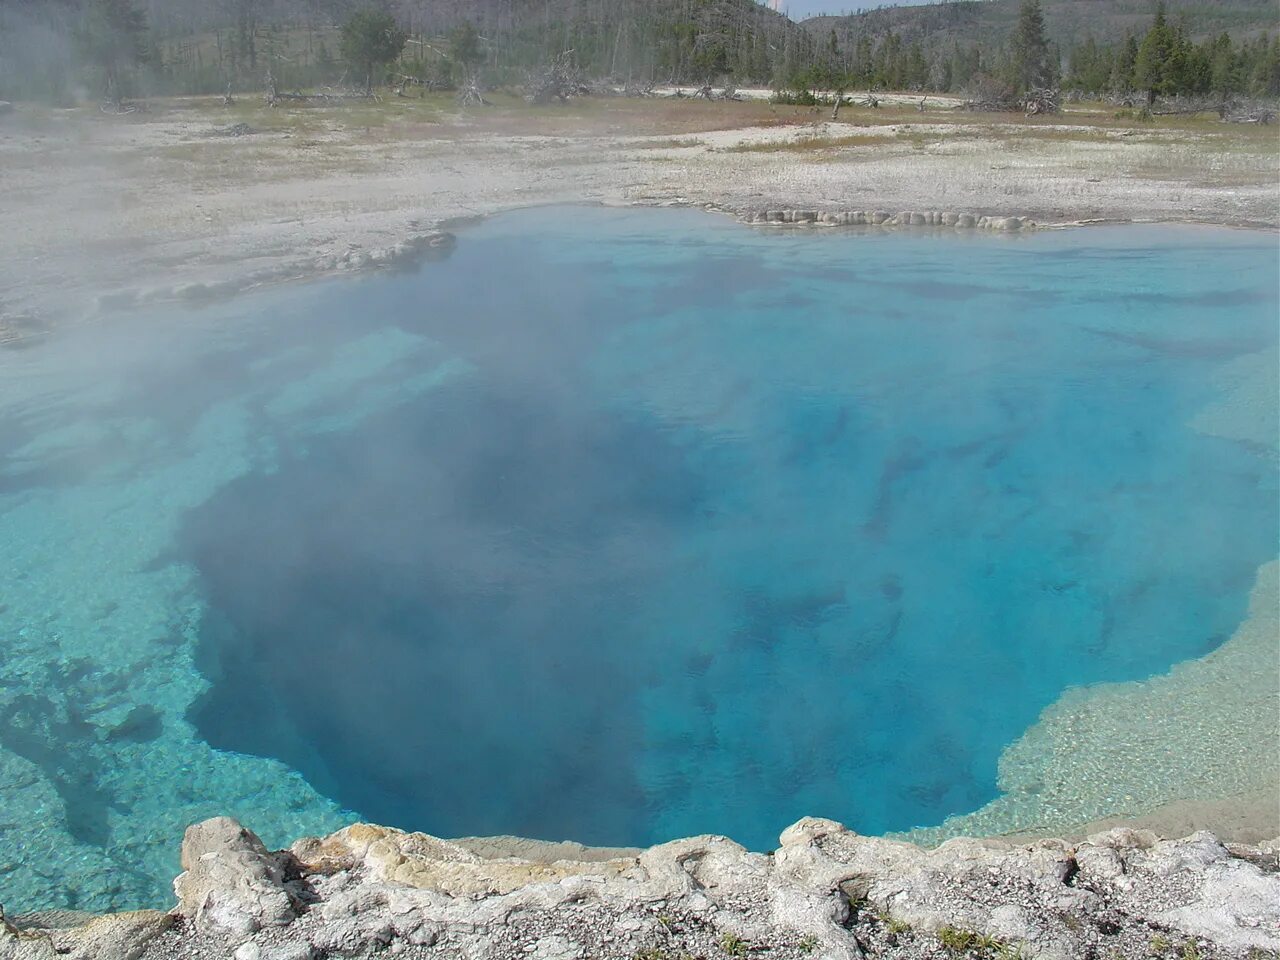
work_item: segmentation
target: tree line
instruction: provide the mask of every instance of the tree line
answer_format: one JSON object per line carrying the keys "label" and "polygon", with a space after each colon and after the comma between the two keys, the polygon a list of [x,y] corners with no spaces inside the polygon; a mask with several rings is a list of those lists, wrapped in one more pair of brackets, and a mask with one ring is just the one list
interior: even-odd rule
{"label": "tree line", "polygon": [[1011,94],[1054,86],[1092,96],[1136,93],[1149,99],[1185,94],[1276,96],[1280,94],[1280,35],[1234,38],[1225,33],[1197,43],[1157,5],[1146,33],[1105,43],[1089,39],[1064,51],[1047,36],[1039,0],[1023,0],[1016,25],[1004,42],[942,45],[926,38],[905,42],[894,31],[815,35],[749,0],[298,0],[6,0],[0,4],[0,98],[68,102],[94,95],[110,99],[147,94],[191,94],[260,89],[268,72],[282,89],[334,84],[365,86],[398,78],[442,89],[479,78],[492,87],[513,84],[569,51],[583,74],[624,83],[769,85],[796,93],[852,89]]}
{"label": "tree line", "polygon": [[1064,53],[1046,34],[1043,14],[1038,0],[1023,0],[1016,25],[1004,44],[931,46],[919,40],[906,44],[892,31],[878,38],[866,33],[841,38],[833,27],[824,48],[806,62],[783,67],[783,84],[793,90],[877,89],[1009,95],[1052,86],[1090,96],[1136,94],[1153,104],[1157,97],[1200,95],[1280,97],[1280,34],[1235,40],[1226,33],[1194,44],[1181,24],[1169,22],[1162,2],[1156,5],[1151,26],[1143,35],[1131,35],[1113,43],[1100,43],[1090,37]]}
{"label": "tree line", "polygon": [[1196,44],[1189,39],[1181,25],[1169,22],[1163,6],[1159,6],[1151,27],[1143,37],[1128,36],[1121,44],[1100,45],[1090,38],[1069,51],[1066,86],[1089,95],[1141,90],[1152,104],[1158,96],[1242,94],[1261,97],[1280,96],[1280,35],[1271,39],[1264,35],[1236,42],[1225,32]]}

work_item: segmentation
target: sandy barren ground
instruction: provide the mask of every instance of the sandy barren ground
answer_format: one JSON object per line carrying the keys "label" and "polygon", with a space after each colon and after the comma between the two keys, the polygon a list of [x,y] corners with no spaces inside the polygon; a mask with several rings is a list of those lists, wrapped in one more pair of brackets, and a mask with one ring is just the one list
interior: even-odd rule
{"label": "sandy barren ground", "polygon": [[[45,322],[91,313],[102,295],[137,290],[154,294],[197,283],[227,289],[362,264],[367,255],[453,218],[536,204],[581,202],[712,205],[737,215],[772,208],[923,210],[1030,216],[1043,225],[1096,219],[1197,221],[1276,228],[1279,222],[1280,143],[1275,129],[1169,117],[1146,123],[1108,107],[1075,105],[1057,119],[971,114],[933,97],[923,112],[899,99],[880,109],[847,107],[833,124],[828,110],[777,106],[761,101],[711,103],[676,99],[591,99],[539,108],[499,95],[494,106],[460,113],[449,99],[386,98],[382,103],[268,108],[256,98],[227,107],[214,98],[153,101],[146,112],[108,117],[95,108],[56,111],[32,106],[0,119],[0,339],[38,332]],[[249,129],[237,137],[226,132],[240,123]]]}

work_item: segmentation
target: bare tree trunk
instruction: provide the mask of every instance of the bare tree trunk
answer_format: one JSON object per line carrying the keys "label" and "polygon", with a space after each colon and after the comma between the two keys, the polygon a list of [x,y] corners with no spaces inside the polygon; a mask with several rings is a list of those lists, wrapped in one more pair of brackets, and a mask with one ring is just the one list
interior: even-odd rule
{"label": "bare tree trunk", "polygon": [[485,99],[481,91],[478,72],[474,70],[467,70],[464,76],[463,81],[459,86],[457,97],[457,103],[462,107],[473,105],[490,106],[490,102]]}

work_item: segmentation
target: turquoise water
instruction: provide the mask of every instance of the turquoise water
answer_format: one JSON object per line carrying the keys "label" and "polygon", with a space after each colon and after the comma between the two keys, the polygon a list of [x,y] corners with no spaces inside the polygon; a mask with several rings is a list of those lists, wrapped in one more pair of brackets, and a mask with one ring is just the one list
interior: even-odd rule
{"label": "turquoise water", "polygon": [[452,256],[412,272],[278,289],[198,310],[158,309],[107,318],[0,355],[0,528],[5,596],[0,597],[0,900],[8,906],[132,906],[165,902],[183,823],[202,815],[233,812],[277,843],[357,817],[445,836],[508,833],[619,846],[713,831],[768,850],[781,828],[803,815],[830,816],[868,834],[932,825],[994,799],[998,757],[1068,686],[1144,678],[1215,649],[1240,623],[1258,565],[1277,555],[1277,473],[1270,450],[1194,430],[1188,421],[1227,392],[1240,357],[1275,358],[1278,272],[1275,237],[1207,229],[1111,228],[1006,238],[879,232],[758,232],[695,212],[570,210],[508,214],[464,231]]}

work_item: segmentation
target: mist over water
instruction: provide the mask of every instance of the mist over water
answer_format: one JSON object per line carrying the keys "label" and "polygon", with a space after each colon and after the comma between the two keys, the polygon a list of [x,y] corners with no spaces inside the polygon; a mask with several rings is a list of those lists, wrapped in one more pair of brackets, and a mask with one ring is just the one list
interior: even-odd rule
{"label": "mist over water", "polygon": [[[1274,483],[1266,464],[1244,449],[1188,430],[1214,362],[1266,347],[1271,296],[1255,288],[1187,289],[1167,250],[1089,250],[1052,238],[1005,243],[932,238],[765,238],[684,215],[594,213],[506,218],[469,233],[449,265],[363,290],[362,314],[433,339],[471,371],[440,390],[386,410],[230,484],[187,518],[179,551],[199,568],[211,606],[201,656],[215,687],[193,716],[214,745],[280,757],[363,817],[447,835],[505,833],[634,845],[711,830],[766,848],[782,826],[804,814],[832,815],[870,833],[936,823],[994,797],[996,757],[1066,685],[1143,677],[1220,644],[1239,621],[1257,564],[1275,552]],[[315,323],[351,323],[342,304]]]}
{"label": "mist over water", "polygon": [[1189,425],[1238,386],[1242,362],[1276,371],[1277,270],[1274,238],[1220,230],[1116,228],[1002,238],[908,232],[756,231],[696,212],[559,209],[504,215],[464,231],[452,256],[410,272],[281,288],[198,310],[163,309],[65,330],[24,350],[0,352],[0,525],[6,592],[0,600],[0,768],[12,821],[41,822],[38,859],[28,838],[0,828],[0,860],[47,865],[7,880],[14,903],[120,907],[165,903],[183,825],[206,815],[232,813],[275,844],[361,818],[445,836],[504,833],[634,845],[712,831],[765,850],[800,815],[832,816],[867,834],[935,824],[996,797],[998,756],[1069,686],[1146,678],[1217,648],[1241,622],[1258,565],[1277,556],[1277,479],[1272,455]]}

